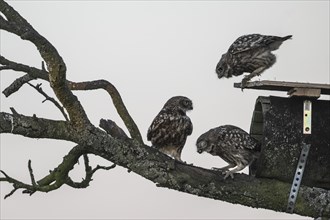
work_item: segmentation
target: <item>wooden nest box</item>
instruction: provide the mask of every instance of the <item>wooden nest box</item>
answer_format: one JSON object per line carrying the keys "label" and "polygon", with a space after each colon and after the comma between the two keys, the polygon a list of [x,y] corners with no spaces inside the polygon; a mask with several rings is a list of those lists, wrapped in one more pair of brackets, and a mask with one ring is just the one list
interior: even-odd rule
{"label": "wooden nest box", "polygon": [[[271,96],[267,97],[259,96],[256,101],[250,128],[250,134],[262,143],[260,159],[250,166],[250,174],[252,173],[259,177],[276,179],[290,183],[292,183],[299,162],[304,160],[299,156],[303,154],[302,149],[304,144],[309,144],[309,151],[304,168],[302,180],[302,184],[313,187],[318,187],[326,189],[330,189],[330,100],[318,100],[321,94],[325,94],[330,95],[330,84],[324,84],[297,83],[289,82],[266,81],[248,82],[246,89],[257,89],[281,91],[286,91],[290,97],[281,97]],[[304,122],[306,115],[304,108],[304,104],[306,100],[310,101],[311,112],[310,120],[311,127],[304,127],[306,122]],[[240,83],[235,83],[234,87],[240,88]]]}

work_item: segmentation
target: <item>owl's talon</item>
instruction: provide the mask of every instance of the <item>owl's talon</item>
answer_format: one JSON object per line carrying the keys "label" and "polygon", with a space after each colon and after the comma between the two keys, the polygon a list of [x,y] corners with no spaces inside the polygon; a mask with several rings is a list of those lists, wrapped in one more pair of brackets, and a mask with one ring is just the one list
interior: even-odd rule
{"label": "owl's talon", "polygon": [[227,168],[218,168],[212,167],[212,170],[219,172],[221,172],[221,174],[225,175],[224,178],[225,179],[226,179],[230,176],[232,180],[234,177],[234,175],[232,175],[236,172],[233,172]]}
{"label": "owl's talon", "polygon": [[231,178],[232,179],[234,179],[234,174],[233,176],[234,172],[228,171],[225,173],[224,180],[228,178],[229,175]]}
{"label": "owl's talon", "polygon": [[212,171],[213,170],[217,172],[221,172],[223,174],[227,173],[228,169],[224,168],[220,168],[212,167]]}
{"label": "owl's talon", "polygon": [[241,91],[243,91],[243,90],[246,86],[249,81],[249,79],[247,78],[243,78],[242,82],[241,83]]}

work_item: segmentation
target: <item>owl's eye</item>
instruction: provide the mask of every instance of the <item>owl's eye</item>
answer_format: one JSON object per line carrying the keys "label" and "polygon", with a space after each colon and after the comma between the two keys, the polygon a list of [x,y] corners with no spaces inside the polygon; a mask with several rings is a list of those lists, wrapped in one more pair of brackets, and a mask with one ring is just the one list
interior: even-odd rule
{"label": "owl's eye", "polygon": [[184,100],[183,103],[184,106],[189,106],[189,104],[190,104],[188,100]]}
{"label": "owl's eye", "polygon": [[218,70],[218,72],[223,72],[223,67],[219,67]]}
{"label": "owl's eye", "polygon": [[201,147],[203,148],[207,147],[207,145],[206,141],[202,141],[200,144]]}

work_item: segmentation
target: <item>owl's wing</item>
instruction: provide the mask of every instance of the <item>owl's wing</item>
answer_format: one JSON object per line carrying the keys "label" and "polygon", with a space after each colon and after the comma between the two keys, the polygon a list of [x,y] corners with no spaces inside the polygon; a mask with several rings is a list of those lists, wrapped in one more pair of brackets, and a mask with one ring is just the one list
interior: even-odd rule
{"label": "owl's wing", "polygon": [[228,52],[234,55],[234,54],[241,53],[259,48],[268,46],[276,42],[283,41],[282,37],[275,36],[271,36],[256,34],[251,34],[249,35],[244,35],[235,40],[233,44],[229,48]]}
{"label": "owl's wing", "polygon": [[191,135],[193,127],[189,117],[185,116],[169,114],[161,111],[154,120],[148,130],[147,137],[148,140],[153,142],[157,145],[170,144],[168,143],[174,144],[178,144],[184,140],[183,144],[184,144],[186,136]]}
{"label": "owl's wing", "polygon": [[237,145],[240,146],[241,146],[246,149],[255,151],[259,151],[259,145],[260,145],[258,141],[252,137],[247,132],[242,129],[235,126],[229,125],[227,125],[228,134],[233,136],[232,138],[235,142],[242,143],[242,145]]}
{"label": "owl's wing", "polygon": [[191,135],[193,130],[193,125],[189,117],[185,116],[185,120],[184,118],[185,123],[185,127],[186,133],[187,135]]}
{"label": "owl's wing", "polygon": [[164,129],[169,126],[170,122],[169,118],[167,114],[161,111],[155,118],[150,126],[148,130],[147,136],[147,140],[149,141],[158,134],[160,130]]}

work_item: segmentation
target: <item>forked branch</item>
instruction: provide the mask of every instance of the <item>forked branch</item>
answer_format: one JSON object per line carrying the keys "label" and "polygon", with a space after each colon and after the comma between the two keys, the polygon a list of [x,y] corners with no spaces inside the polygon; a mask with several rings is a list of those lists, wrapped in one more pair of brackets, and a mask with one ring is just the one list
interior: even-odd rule
{"label": "forked branch", "polygon": [[83,178],[81,182],[74,182],[69,176],[66,183],[66,184],[74,188],[85,188],[89,186],[89,184],[92,180],[93,174],[98,170],[108,170],[112,169],[116,167],[116,164],[114,164],[110,166],[102,166],[98,165],[94,168],[92,168],[89,164],[89,159],[87,154],[86,154],[83,155],[85,168],[85,178]]}
{"label": "forked branch", "polygon": [[69,119],[66,113],[65,112],[64,108],[53,98],[49,96],[43,91],[41,87],[41,83],[36,85],[37,86],[35,86],[28,82],[28,86],[29,85],[35,89],[46,98],[45,99],[43,102],[47,101],[47,100],[53,103],[60,111],[64,117],[66,121],[69,121]]}
{"label": "forked branch", "polygon": [[[77,82],[67,81],[68,86],[72,90],[90,90],[103,89],[108,92],[119,115],[123,121],[128,130],[130,134],[131,138],[136,140],[143,145],[142,137],[138,128],[132,117],[130,115],[117,89],[109,82],[105,80],[95,80],[97,81]],[[27,73],[27,74],[17,79],[2,92],[7,97],[17,91],[25,84],[34,79],[42,79],[49,82],[48,73],[44,68],[40,69],[11,61],[7,59],[0,55],[0,64],[12,70]]]}
{"label": "forked branch", "polygon": [[[94,168],[90,167],[89,162],[88,156],[85,154],[87,150],[83,147],[78,145],[72,149],[69,154],[65,156],[61,164],[49,173],[49,174],[38,181],[36,181],[31,164],[31,160],[28,161],[28,168],[31,180],[31,184],[24,183],[16,179],[9,176],[8,174],[1,170],[0,171],[4,177],[0,177],[0,182],[7,182],[13,184],[13,190],[4,197],[5,199],[9,197],[15,193],[19,189],[23,189],[22,193],[26,193],[30,195],[36,192],[49,192],[57,189],[66,184],[74,188],[84,188],[88,187],[90,183],[95,172],[100,169],[107,170],[113,169],[117,165],[107,166],[108,167],[98,165]],[[75,164],[77,164],[78,160],[82,154],[84,158],[85,172],[86,172],[85,177],[81,182],[74,182],[69,176],[69,172],[73,169]]]}
{"label": "forked branch", "polygon": [[[47,65],[47,69],[49,70],[49,81],[52,88],[57,97],[67,111],[70,117],[71,122],[77,126],[83,127],[90,123],[88,118],[83,108],[75,95],[73,95],[66,82],[66,66],[62,58],[54,46],[45,38],[36,31],[22,16],[9,5],[2,0],[0,0],[0,10],[5,17],[0,16],[0,28],[16,35],[20,37],[24,40],[29,41],[35,45],[39,52],[41,56],[45,61]],[[12,65],[7,63],[7,66],[1,68],[7,69]],[[2,62],[7,60],[2,58]],[[22,66],[18,66],[17,68],[22,68]]]}
{"label": "forked branch", "polygon": [[[99,166],[91,168],[87,154],[93,154],[126,168],[155,183],[160,187],[165,187],[195,195],[258,208],[263,208],[285,212],[288,194],[291,184],[272,179],[255,178],[244,174],[236,174],[234,180],[228,179],[224,181],[222,175],[213,171],[178,162],[161,153],[155,149],[141,144],[140,133],[129,117],[122,117],[132,137],[140,142],[125,137],[124,132],[113,123],[106,121],[108,128],[104,127],[110,135],[101,130],[90,125],[89,121],[82,107],[76,97],[72,94],[70,90],[89,90],[103,88],[112,96],[119,96],[118,91],[114,90],[113,86],[104,80],[91,82],[75,83],[66,80],[66,67],[62,59],[56,50],[48,41],[32,28],[32,26],[4,1],[0,0],[0,10],[4,16],[0,15],[0,28],[15,34],[25,40],[31,41],[38,49],[47,66],[47,71],[44,67],[38,69],[15,63],[0,56],[1,70],[8,70],[21,71],[29,74],[22,77],[5,90],[8,96],[16,91],[24,84],[35,78],[43,79],[49,81],[57,97],[70,116],[70,122],[45,119],[35,117],[29,117],[13,112],[13,114],[0,112],[0,133],[11,133],[33,138],[45,138],[67,140],[78,144],[63,159],[61,164],[40,180],[36,181],[30,161],[28,167],[32,184],[27,184],[13,178],[3,171],[0,181],[7,182],[13,184],[13,189],[6,197],[10,196],[19,189],[24,189],[24,192],[31,194],[38,191],[46,192],[57,189],[65,184],[78,188],[88,187],[94,173],[101,169],[112,169],[115,165],[108,167]],[[316,217],[322,216],[330,219],[330,191],[324,189],[302,186],[299,192],[294,213],[307,216]],[[69,173],[84,154],[85,178],[80,182],[75,182],[69,177]],[[122,99],[112,99],[116,102],[122,105]],[[112,138],[115,133],[119,138]],[[124,114],[128,113],[121,109]]]}

